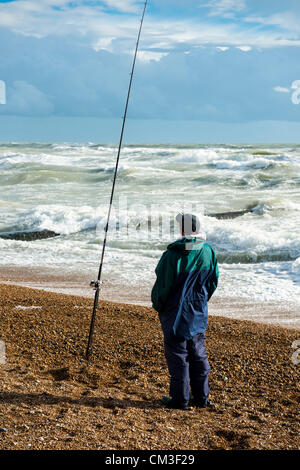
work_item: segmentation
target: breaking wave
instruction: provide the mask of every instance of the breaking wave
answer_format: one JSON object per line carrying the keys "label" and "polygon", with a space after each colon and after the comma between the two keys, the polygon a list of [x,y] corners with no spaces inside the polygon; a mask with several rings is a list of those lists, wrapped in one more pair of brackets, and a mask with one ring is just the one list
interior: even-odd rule
{"label": "breaking wave", "polygon": [[[286,298],[293,297],[294,288],[300,277],[300,241],[299,237],[300,185],[300,146],[202,145],[127,145],[122,151],[115,198],[108,241],[110,250],[108,271],[121,281],[128,279],[149,283],[149,271],[153,271],[157,260],[168,243],[178,236],[174,229],[174,216],[182,210],[197,211],[201,217],[202,228],[207,234],[208,241],[216,250],[223,275],[220,286],[224,293],[234,277],[238,291],[256,295],[265,286],[276,297],[276,291],[271,285],[284,278]],[[36,266],[42,265],[58,266],[60,270],[96,267],[105,223],[117,150],[116,146],[93,143],[15,144],[0,144],[0,228],[1,265]],[[25,242],[1,238],[1,233],[50,230],[61,235],[55,238]],[[216,213],[238,212],[239,217],[216,218]],[[128,211],[118,205],[121,197],[126,198]],[[249,271],[253,283],[248,290],[246,279]]]}

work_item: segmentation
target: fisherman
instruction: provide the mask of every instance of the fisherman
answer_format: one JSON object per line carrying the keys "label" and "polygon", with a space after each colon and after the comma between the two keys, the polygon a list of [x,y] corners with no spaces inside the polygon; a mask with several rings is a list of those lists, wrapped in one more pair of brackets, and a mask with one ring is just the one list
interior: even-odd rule
{"label": "fisherman", "polygon": [[163,397],[162,402],[167,408],[176,409],[188,409],[189,402],[192,406],[204,407],[211,406],[209,399],[209,385],[208,381],[210,368],[205,347],[205,334],[208,318],[208,308],[207,303],[217,288],[218,280],[218,264],[214,250],[209,244],[205,243],[206,235],[200,232],[200,222],[198,217],[192,214],[186,214],[180,213],[176,217],[179,227],[181,238],[169,245],[163,254],[155,270],[157,278],[152,290],[151,298],[154,309],[158,312],[164,336],[165,355],[170,375],[170,397]]}

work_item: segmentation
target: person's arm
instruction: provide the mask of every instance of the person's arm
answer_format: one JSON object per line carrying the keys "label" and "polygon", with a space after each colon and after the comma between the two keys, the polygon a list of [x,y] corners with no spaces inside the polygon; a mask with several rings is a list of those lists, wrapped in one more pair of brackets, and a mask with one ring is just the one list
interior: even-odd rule
{"label": "person's arm", "polygon": [[172,255],[170,251],[166,251],[162,256],[157,266],[155,271],[157,278],[152,290],[151,297],[153,307],[158,313],[162,313],[167,299],[174,281],[176,270],[173,265],[174,265],[174,260]]}
{"label": "person's arm", "polygon": [[210,299],[217,288],[218,284],[219,272],[217,259],[215,254],[214,250],[212,250],[213,264],[213,272],[209,280],[208,286],[208,300],[210,300]]}

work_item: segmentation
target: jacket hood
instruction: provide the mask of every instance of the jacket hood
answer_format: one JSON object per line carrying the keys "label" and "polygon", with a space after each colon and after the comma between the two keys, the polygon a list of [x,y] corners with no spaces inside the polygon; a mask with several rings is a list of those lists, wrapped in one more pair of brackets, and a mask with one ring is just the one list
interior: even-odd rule
{"label": "jacket hood", "polygon": [[201,250],[203,246],[204,242],[203,239],[197,237],[189,238],[183,237],[168,245],[167,249],[170,250],[174,250],[176,251],[188,253],[193,250]]}

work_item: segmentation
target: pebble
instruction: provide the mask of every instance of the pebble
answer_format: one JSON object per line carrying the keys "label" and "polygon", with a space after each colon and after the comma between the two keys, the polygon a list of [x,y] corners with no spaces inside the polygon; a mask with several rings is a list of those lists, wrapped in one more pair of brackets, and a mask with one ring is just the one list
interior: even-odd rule
{"label": "pebble", "polygon": [[[290,346],[299,335],[297,331],[228,319],[211,315],[207,339],[208,356],[212,367],[212,397],[217,409],[209,413],[193,408],[189,413],[171,412],[161,408],[158,402],[160,395],[168,391],[169,378],[163,352],[163,341],[156,313],[149,308],[137,306],[122,306],[101,301],[101,328],[95,330],[93,355],[88,363],[83,359],[86,343],[86,330],[89,326],[89,318],[72,308],[73,304],[79,305],[78,298],[22,288],[14,289],[0,283],[0,312],[2,301],[9,317],[3,322],[0,314],[0,329],[11,323],[15,327],[8,330],[13,361],[8,381],[1,386],[11,395],[28,393],[27,399],[11,399],[9,406],[2,404],[5,414],[1,423],[12,427],[0,433],[6,449],[41,448],[63,450],[71,447],[82,449],[99,448],[142,449],[180,448],[235,449],[290,449],[299,447],[297,387],[298,376],[290,358]],[[70,380],[65,382],[65,392],[57,392],[57,382],[48,372],[70,367]],[[29,316],[14,314],[13,305],[42,305],[43,310],[31,310]],[[39,440],[47,422],[51,422],[51,433],[45,434],[44,441]],[[72,442],[66,441],[70,429],[77,430]],[[67,342],[71,334],[76,338],[77,349]],[[16,447],[12,444],[15,426],[18,439]],[[68,312],[72,312],[72,326],[65,320]],[[118,386],[110,403],[113,382]],[[81,299],[79,303],[90,306],[90,300]],[[91,395],[81,396],[86,390],[91,390]],[[61,411],[65,408],[69,412],[66,418]],[[26,334],[32,324],[39,325]],[[21,425],[27,421],[30,431]],[[97,384],[102,390],[92,390]],[[139,377],[134,384],[132,377]],[[25,369],[30,375],[22,375]],[[97,406],[92,408],[93,399]],[[262,416],[266,422],[259,422]]]}
{"label": "pebble", "polygon": [[168,426],[165,428],[171,431],[175,431],[175,428]]}

